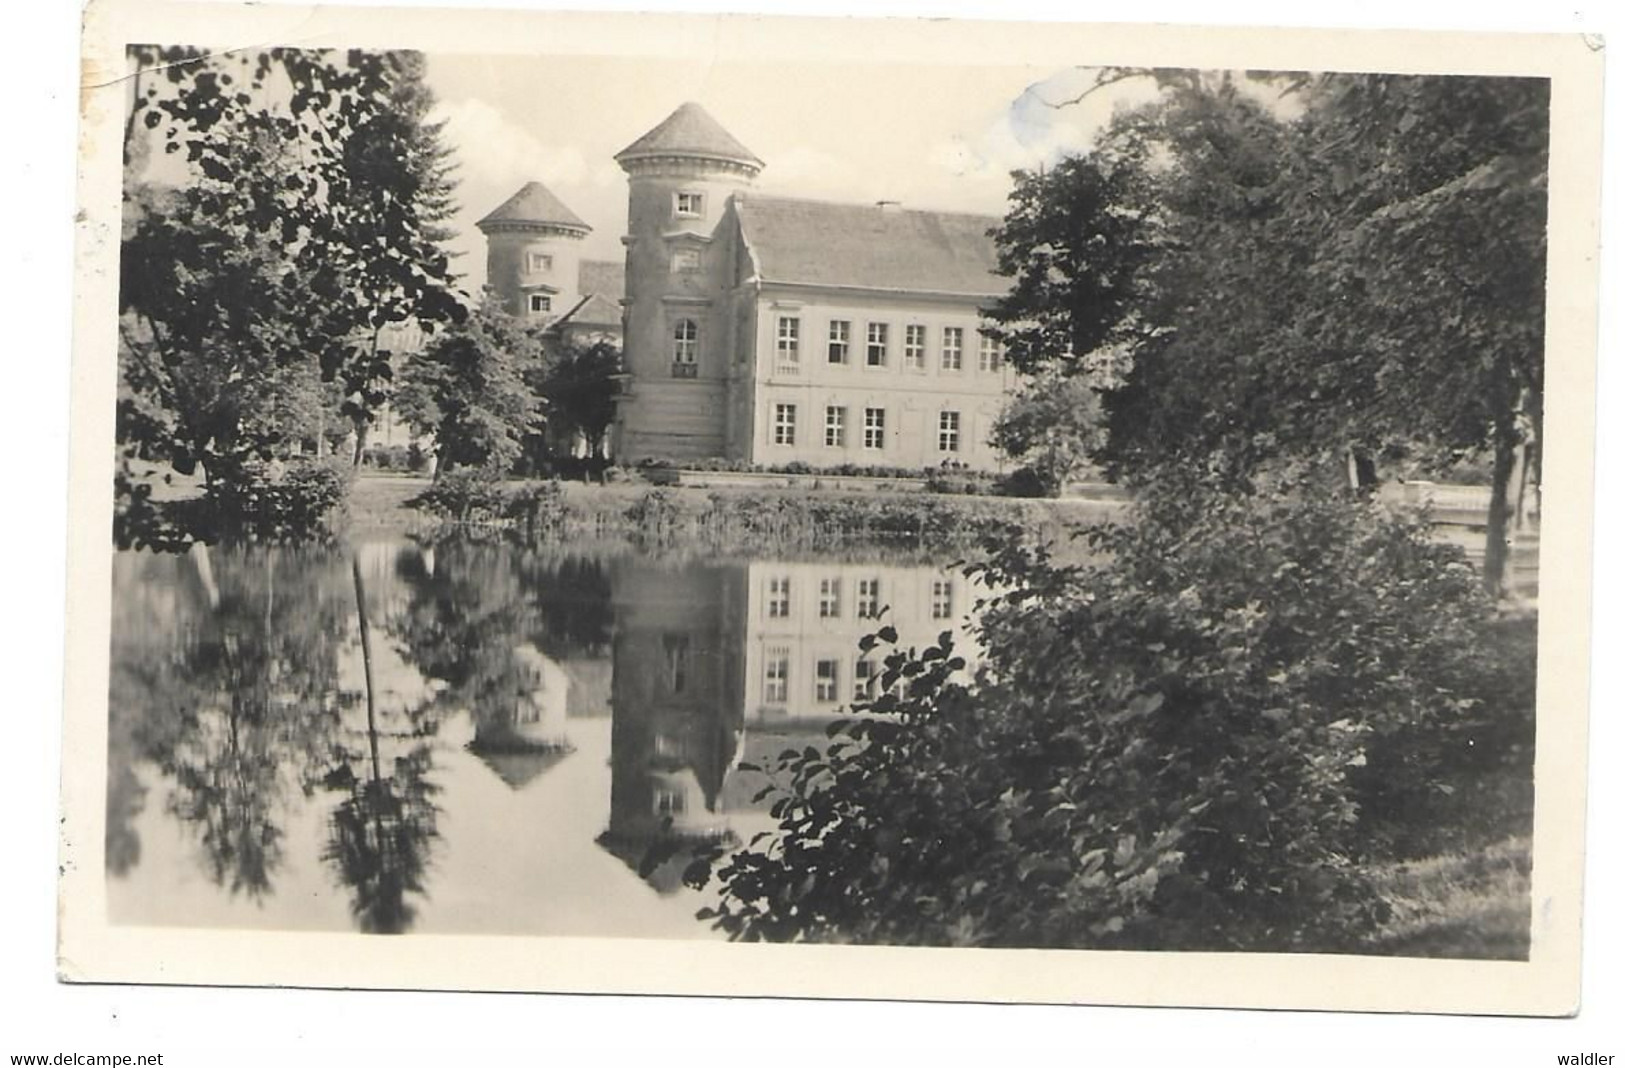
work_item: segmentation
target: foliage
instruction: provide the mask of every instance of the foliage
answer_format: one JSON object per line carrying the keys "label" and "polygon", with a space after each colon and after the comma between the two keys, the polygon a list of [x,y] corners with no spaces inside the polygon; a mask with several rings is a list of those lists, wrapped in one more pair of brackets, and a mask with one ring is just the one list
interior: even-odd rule
{"label": "foliage", "polygon": [[[192,48],[133,48],[136,92],[126,135],[126,215],[121,262],[120,438],[188,472],[200,462],[210,478],[251,458],[286,454],[307,438],[319,436],[327,410],[342,407],[362,425],[385,395],[389,354],[377,344],[381,329],[392,324],[453,321],[462,315],[441,241],[450,188],[435,129],[422,125],[421,57],[409,53],[329,52],[284,48],[208,54]],[[186,178],[178,188],[160,188],[141,181],[153,142],[184,165]]]}
{"label": "foliage", "polygon": [[458,522],[494,521],[508,513],[509,499],[501,483],[490,470],[474,468],[450,472],[442,475],[407,502],[408,506]]}
{"label": "foliage", "polygon": [[928,649],[891,651],[876,699],[856,704],[857,718],[833,728],[829,747],[783,754],[773,808],[777,834],[720,862],[721,905],[706,914],[733,938],[976,945],[1275,950],[1346,950],[1381,920],[1385,906],[1362,874],[1362,808],[1404,791],[1425,790],[1442,769],[1410,755],[1479,706],[1487,605],[1458,551],[1432,543],[1419,520],[1296,485],[1242,498],[1190,481],[1147,496],[1133,522],[1090,529],[1103,563],[1064,567],[1015,538],[1000,544],[985,574],[995,590],[979,626],[987,658],[969,679],[948,635]]}
{"label": "foliage", "polygon": [[1009,291],[987,311],[1014,367],[1026,373],[1058,366],[1075,373],[1084,357],[1122,343],[1136,334],[1142,269],[1154,251],[1155,208],[1146,195],[1147,175],[1135,153],[1111,151],[1131,146],[1124,141],[1083,157],[1066,158],[1048,170],[1017,172],[1005,219],[993,234],[998,253],[998,272],[1013,279]]}
{"label": "foliage", "polygon": [[[1474,452],[1493,455],[1485,582],[1499,588],[1513,451],[1527,441],[1533,470],[1538,472],[1543,358],[1548,85],[1539,79],[1345,74],[1248,76],[1125,69],[1102,72],[1101,83],[1143,76],[1163,89],[1153,105],[1114,118],[1083,160],[1019,179],[1009,218],[999,234],[1001,264],[1017,281],[996,315],[1017,363],[1089,375],[1104,392],[1109,433],[1094,452],[1110,473],[1144,483],[1169,465],[1198,466],[1240,484],[1279,463],[1313,457],[1340,467],[1346,451],[1443,468]],[[1075,292],[1108,283],[1127,298],[1082,302]],[[1090,230],[1101,219],[1133,221],[1132,231]]]}
{"label": "foliage", "polygon": [[128,456],[121,456],[114,472],[114,496],[113,541],[117,549],[149,549],[160,552],[178,552],[188,547],[195,541],[187,523],[178,522],[173,509],[165,509],[153,500],[153,484],[137,475]]}
{"label": "foliage", "polygon": [[437,475],[458,466],[506,471],[519,455],[521,438],[543,419],[539,400],[525,382],[525,373],[541,362],[541,343],[537,330],[503,310],[498,300],[487,300],[463,323],[442,333],[406,361],[396,400],[396,410],[416,432],[435,436],[438,459]]}
{"label": "foliage", "polygon": [[229,478],[216,479],[206,491],[207,514],[212,527],[210,541],[220,538],[288,542],[332,539],[341,529],[342,510],[349,491],[349,475],[329,463],[295,460],[286,463],[251,461],[234,466]]}
{"label": "foliage", "polygon": [[559,531],[571,521],[573,510],[566,499],[563,485],[556,478],[545,482],[528,484],[507,496],[503,512],[509,517],[521,521],[532,536],[541,531]]}
{"label": "foliage", "polygon": [[589,457],[602,459],[607,434],[614,418],[617,377],[621,370],[621,355],[619,346],[606,340],[589,344],[572,344],[553,355],[532,374],[532,389],[547,402],[549,417],[548,433],[557,443],[579,434],[587,444]]}
{"label": "foliage", "polygon": [[1047,496],[1058,496],[1069,481],[1088,465],[1090,456],[1104,444],[1104,422],[1099,392],[1087,378],[1046,372],[1029,380],[1004,408],[992,430],[990,442],[1012,459],[1022,463]]}
{"label": "foliage", "polygon": [[115,471],[113,541],[119,549],[145,548],[161,552],[179,552],[199,543],[212,544],[224,541],[296,542],[333,540],[345,525],[350,485],[350,471],[331,462],[302,459],[239,462],[208,484],[202,497],[154,502],[151,472],[141,478],[129,457],[123,457]]}
{"label": "foliage", "polygon": [[363,464],[383,470],[402,471],[421,471],[426,465],[426,459],[421,449],[406,445],[368,445],[363,452]]}

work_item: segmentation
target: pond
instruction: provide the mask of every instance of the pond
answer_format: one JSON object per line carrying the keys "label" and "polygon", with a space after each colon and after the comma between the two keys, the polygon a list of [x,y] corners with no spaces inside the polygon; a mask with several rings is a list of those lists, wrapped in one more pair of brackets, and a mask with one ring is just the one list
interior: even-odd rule
{"label": "pond", "polygon": [[681,874],[695,845],[744,842],[773,824],[758,793],[768,780],[744,767],[825,739],[825,727],[873,682],[880,651],[860,655],[859,638],[891,623],[904,645],[929,643],[947,629],[965,652],[975,648],[966,630],[980,589],[946,563],[877,549],[838,559],[655,558],[623,548],[581,551],[459,541],[429,546],[388,539],[338,549],[212,548],[181,555],[118,553],[114,565],[106,852],[110,921],[124,924],[523,935],[721,937],[693,916],[709,895],[682,886]]}

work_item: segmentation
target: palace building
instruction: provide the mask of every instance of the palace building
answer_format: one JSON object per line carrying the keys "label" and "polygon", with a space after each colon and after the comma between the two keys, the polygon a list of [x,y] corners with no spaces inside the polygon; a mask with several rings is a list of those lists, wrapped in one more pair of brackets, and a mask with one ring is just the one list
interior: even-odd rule
{"label": "palace building", "polygon": [[897,203],[855,204],[759,195],[752,186],[765,165],[697,104],[687,103],[614,157],[630,180],[624,273],[579,258],[579,242],[591,229],[540,183],[531,183],[479,224],[488,237],[489,282],[515,312],[556,317],[559,331],[608,330],[608,302],[618,298],[626,377],[617,407],[613,452],[624,461],[721,457],[758,464],[999,467],[1001,458],[986,439],[1016,379],[995,340],[982,334],[982,309],[1007,291],[1008,281],[995,273],[994,216],[904,209]]}

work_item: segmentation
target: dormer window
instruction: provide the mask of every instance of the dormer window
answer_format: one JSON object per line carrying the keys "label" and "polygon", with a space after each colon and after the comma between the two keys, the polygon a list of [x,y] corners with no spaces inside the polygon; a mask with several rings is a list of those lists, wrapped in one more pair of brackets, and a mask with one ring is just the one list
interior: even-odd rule
{"label": "dormer window", "polygon": [[672,254],[670,264],[672,273],[691,273],[700,271],[702,267],[702,258],[700,250],[691,248],[676,249]]}
{"label": "dormer window", "polygon": [[534,293],[529,295],[529,311],[534,314],[545,314],[552,312],[551,296],[547,294]]}
{"label": "dormer window", "polygon": [[550,254],[532,251],[526,254],[526,272],[531,273],[546,273],[551,271],[553,266],[553,258]]}
{"label": "dormer window", "polygon": [[674,215],[678,218],[700,219],[705,217],[705,197],[702,192],[694,191],[679,191],[674,194]]}

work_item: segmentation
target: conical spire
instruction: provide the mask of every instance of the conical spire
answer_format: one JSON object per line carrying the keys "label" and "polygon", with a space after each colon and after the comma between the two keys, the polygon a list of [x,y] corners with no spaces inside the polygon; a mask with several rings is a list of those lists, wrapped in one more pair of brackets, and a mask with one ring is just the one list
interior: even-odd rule
{"label": "conical spire", "polygon": [[479,221],[477,225],[482,231],[493,225],[545,225],[587,233],[592,229],[540,181],[531,181],[498,207]]}
{"label": "conical spire", "polygon": [[732,163],[754,170],[762,169],[763,162],[736,139],[696,102],[685,102],[659,124],[616,155],[615,159],[624,166],[637,160],[658,157],[692,157]]}

